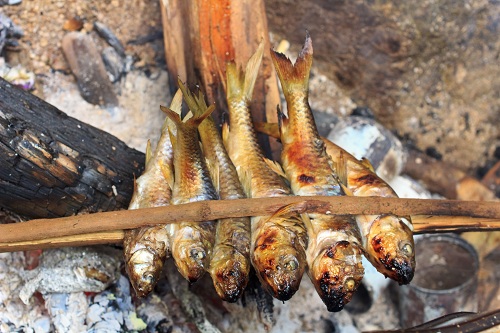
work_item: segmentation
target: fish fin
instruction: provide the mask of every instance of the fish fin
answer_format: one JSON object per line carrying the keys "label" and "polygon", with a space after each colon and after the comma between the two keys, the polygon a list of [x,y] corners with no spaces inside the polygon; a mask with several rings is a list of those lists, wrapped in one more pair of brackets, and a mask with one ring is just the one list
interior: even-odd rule
{"label": "fish fin", "polygon": [[278,126],[280,138],[281,139],[285,138],[286,133],[288,126],[289,121],[287,117],[281,110],[279,105],[277,106]]}
{"label": "fish fin", "polygon": [[147,167],[153,157],[152,149],[151,145],[151,141],[152,140],[148,139],[146,147],[145,160],[145,166]]}
{"label": "fish fin", "polygon": [[268,167],[280,176],[284,178],[286,178],[286,175],[282,167],[278,162],[265,158],[263,158],[264,162],[266,163]]}
{"label": "fish fin", "polygon": [[347,162],[345,158],[344,153],[345,152],[341,151],[339,153],[338,163],[332,162],[335,166],[336,175],[333,176],[338,180],[340,186],[344,192],[347,196],[354,196],[353,192],[348,188]]}
{"label": "fish fin", "polygon": [[251,57],[248,62],[245,70],[245,74],[244,87],[243,92],[247,100],[250,100],[252,97],[254,88],[258,75],[260,66],[262,61],[264,48],[264,39],[262,39],[256,51]]}
{"label": "fish fin", "polygon": [[197,127],[203,120],[210,116],[215,109],[215,105],[210,105],[209,107],[205,104],[202,93],[199,98],[192,94],[190,90],[184,85],[180,79],[178,81],[179,88],[182,92],[183,97],[190,111],[192,116],[190,118],[188,113],[184,119],[184,122],[188,125]]}
{"label": "fish fin", "polygon": [[246,196],[251,199],[252,187],[252,181],[251,183],[252,178],[250,173],[247,169],[243,169],[239,166],[236,167],[240,180],[240,181],[245,191]]}
{"label": "fish fin", "polygon": [[255,130],[261,133],[263,133],[271,137],[279,139],[280,135],[279,134],[279,124],[277,123],[257,122],[255,122],[254,125]]}
{"label": "fish fin", "polygon": [[262,40],[256,51],[247,62],[245,73],[239,67],[238,69],[234,62],[229,62],[226,67],[227,85],[227,97],[228,99],[244,97],[247,101],[251,99],[258,74],[263,55],[264,45],[264,40]]}
{"label": "fish fin", "polygon": [[220,191],[220,170],[219,163],[212,164],[209,159],[205,158],[206,163],[209,171],[211,175],[212,182],[218,194]]}
{"label": "fish fin", "polygon": [[313,53],[312,41],[307,31],[305,43],[294,64],[291,61],[287,56],[281,53],[271,50],[271,58],[277,73],[286,99],[288,100],[293,90],[294,91],[301,91],[307,94],[310,71],[312,65]]}
{"label": "fish fin", "polygon": [[229,125],[227,122],[223,122],[222,125],[221,131],[223,143],[225,147],[228,147],[229,143],[229,134],[230,128],[229,130]]}
{"label": "fish fin", "polygon": [[363,165],[367,168],[374,173],[375,173],[374,167],[373,166],[369,160],[367,158],[363,157],[360,161],[362,165]]}
{"label": "fish fin", "polygon": [[181,125],[182,121],[180,117],[180,111],[179,109],[179,113],[167,107],[160,105],[160,109],[166,114],[168,119],[170,120],[172,124],[168,126],[168,130],[171,142],[173,147],[177,146],[176,145],[176,136],[177,126]]}
{"label": "fish fin", "polygon": [[171,165],[165,163],[163,159],[160,159],[159,162],[160,169],[164,178],[171,190],[174,188],[174,175],[172,171],[173,169]]}
{"label": "fish fin", "polygon": [[[178,89],[174,95],[171,102],[170,107],[170,109],[175,111],[175,112],[180,114],[180,112],[182,105],[182,93],[180,89]],[[163,132],[173,125],[169,117],[166,117],[161,130]]]}
{"label": "fish fin", "polygon": [[347,166],[343,151],[340,151],[338,161],[335,165],[336,172],[339,179],[340,183],[346,186],[347,186]]}
{"label": "fish fin", "polygon": [[313,226],[310,218],[308,214],[306,213],[300,213],[301,218],[304,223],[306,230],[313,230]]}
{"label": "fish fin", "polygon": [[278,209],[269,219],[280,216],[281,217],[288,217],[294,214],[303,214],[305,211],[307,207],[307,203],[306,201],[302,201],[300,202],[292,203],[284,206]]}

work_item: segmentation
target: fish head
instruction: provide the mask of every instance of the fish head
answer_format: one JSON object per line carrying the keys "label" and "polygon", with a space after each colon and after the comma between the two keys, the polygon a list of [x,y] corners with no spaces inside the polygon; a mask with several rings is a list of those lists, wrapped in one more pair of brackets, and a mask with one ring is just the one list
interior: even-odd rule
{"label": "fish head", "polygon": [[273,228],[268,228],[258,239],[253,254],[253,264],[264,287],[276,298],[282,301],[289,300],[298,289],[305,269],[305,252],[302,246],[296,242],[290,240],[288,232],[278,227]]}
{"label": "fish head", "polygon": [[159,259],[154,252],[147,248],[141,248],[134,252],[128,261],[126,267],[127,272],[130,278],[130,282],[138,297],[145,297],[151,292],[159,279],[163,265],[163,260]]}
{"label": "fish head", "polygon": [[[249,277],[250,265],[249,259],[238,251],[231,251],[231,257],[225,256],[219,257],[225,262],[212,262],[210,265],[217,268],[211,270],[211,275],[217,294],[225,301],[233,303],[237,301],[241,296],[248,282]],[[214,257],[216,257],[217,252],[214,252]]]}
{"label": "fish head", "polygon": [[317,255],[309,269],[309,273],[313,283],[319,295],[327,307],[328,311],[333,312],[341,311],[345,305],[349,302],[360,284],[364,274],[364,270],[361,261],[361,251],[357,245],[354,245],[347,241],[339,241],[334,244],[326,248]]}
{"label": "fish head", "polygon": [[401,284],[409,284],[414,275],[415,265],[415,248],[412,231],[412,226],[410,217],[400,217],[388,214],[378,216],[372,225],[368,234],[366,248],[368,259],[372,262],[379,272]]}
{"label": "fish head", "polygon": [[181,275],[191,283],[193,283],[200,279],[209,265],[209,256],[203,243],[200,241],[183,242],[181,241],[173,244],[172,254],[177,268]]}

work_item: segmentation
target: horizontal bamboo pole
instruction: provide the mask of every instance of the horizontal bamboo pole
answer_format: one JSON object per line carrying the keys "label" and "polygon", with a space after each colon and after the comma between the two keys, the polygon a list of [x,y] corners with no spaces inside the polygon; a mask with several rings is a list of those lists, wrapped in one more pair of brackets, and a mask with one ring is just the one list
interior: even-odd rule
{"label": "horizontal bamboo pole", "polygon": [[[124,230],[107,231],[91,233],[50,238],[40,240],[0,243],[0,252],[9,252],[72,246],[83,246],[103,244],[121,244],[123,240],[124,234]],[[415,234],[453,232],[478,231],[485,231],[500,230],[500,219],[456,216],[438,216],[414,215],[412,218]]]}
{"label": "horizontal bamboo pole", "polygon": [[[230,217],[270,215],[286,206],[300,212],[317,212],[331,214],[377,214],[390,213],[398,215],[432,215],[463,216],[454,220],[459,225],[470,225],[472,230],[498,228],[498,222],[493,219],[500,219],[500,206],[499,202],[442,200],[407,199],[372,197],[305,197],[292,196],[288,197],[243,199],[233,200],[204,201],[185,204],[135,210],[128,210],[98,213],[53,219],[39,219],[26,222],[0,225],[0,245],[23,242],[27,246],[41,240],[40,246],[57,246],[54,239],[62,237],[113,231],[136,228],[149,225],[173,223],[183,221],[200,221],[213,220],[225,217]],[[74,239],[65,241],[67,245],[84,244],[89,244],[90,238]],[[432,232],[438,229],[431,221],[436,218],[426,218],[426,232]],[[120,240],[117,239],[102,239],[102,243]],[[480,221],[466,219],[473,217],[484,218]],[[445,225],[440,229],[447,230]],[[100,241],[97,235],[95,241]]]}

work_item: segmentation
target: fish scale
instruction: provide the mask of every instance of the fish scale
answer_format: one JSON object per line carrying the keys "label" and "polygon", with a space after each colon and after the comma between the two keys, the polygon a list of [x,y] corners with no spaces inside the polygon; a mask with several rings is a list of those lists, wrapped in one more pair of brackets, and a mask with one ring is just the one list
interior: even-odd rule
{"label": "fish scale", "polygon": [[[249,280],[250,265],[250,217],[240,217],[238,218],[224,218],[217,221],[215,243],[209,269],[217,293],[224,301],[235,302],[241,296]],[[213,119],[210,115],[200,125],[198,129],[202,143],[205,156],[212,180],[219,193],[220,199],[237,199],[246,198],[243,188],[238,178],[237,172],[225,149],[222,139]],[[187,104],[194,115],[202,115],[208,108],[204,100],[204,96],[200,93],[198,97],[194,97],[180,82],[179,85],[183,91]]]}
{"label": "fish scale", "polygon": [[[284,54],[271,51],[271,57],[279,78],[287,103],[288,117],[279,111],[280,136],[283,147],[281,156],[282,164],[294,194],[306,196],[319,195],[344,195],[334,171],[332,162],[326,153],[324,144],[318,133],[308,101],[308,84],[313,52],[311,38],[307,35],[305,43],[294,65]],[[364,272],[361,262],[361,236],[353,218],[349,216],[304,213],[302,215],[307,228],[309,242],[307,250],[308,273],[319,295],[330,311],[340,311],[351,299],[361,282]]]}
{"label": "fish scale", "polygon": [[[124,240],[124,254],[127,272],[134,290],[139,297],[144,297],[150,293],[159,279],[165,259],[170,255],[169,225],[156,225],[158,226],[146,227],[125,231]],[[134,192],[128,209],[135,209],[164,206],[169,205],[172,195],[173,169],[172,163],[173,159],[173,150],[168,129],[169,121],[166,117],[161,134],[154,152],[152,152],[150,142],[148,142],[145,171],[135,182]],[[182,98],[179,90],[172,100],[171,105],[172,109],[180,111]]]}
{"label": "fish scale", "polygon": [[[171,203],[175,205],[206,200],[217,200],[218,196],[211,180],[198,140],[198,125],[213,112],[213,107],[209,108],[201,115],[182,120],[179,113],[162,106],[161,108],[175,125],[177,132],[175,136],[172,132],[170,136],[174,149],[174,166],[175,178]],[[215,239],[215,221],[196,222],[190,221],[183,221],[171,225],[169,231],[171,240],[172,254],[176,265],[182,276],[192,283],[198,281],[208,268],[213,246]]]}
{"label": "fish scale", "polygon": [[[291,191],[281,177],[269,166],[257,141],[250,113],[249,104],[263,53],[263,43],[261,43],[257,51],[250,59],[247,65],[245,74],[236,68],[235,63],[229,63],[226,68],[227,76],[227,97],[229,112],[229,124],[223,124],[223,136],[224,144],[231,159],[235,166],[247,196],[254,198],[284,196],[290,195]],[[305,229],[302,221],[296,213],[291,216],[256,216],[251,218],[251,244],[250,251],[252,264],[256,271],[259,279],[266,290],[276,298],[284,301],[290,299],[299,287],[301,279],[306,267],[305,258],[305,248],[307,241]]]}

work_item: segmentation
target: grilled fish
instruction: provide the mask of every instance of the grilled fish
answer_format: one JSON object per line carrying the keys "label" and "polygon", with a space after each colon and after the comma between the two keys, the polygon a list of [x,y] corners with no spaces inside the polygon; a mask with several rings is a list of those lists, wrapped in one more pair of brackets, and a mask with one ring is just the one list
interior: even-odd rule
{"label": "grilled fish", "polygon": [[[209,107],[202,115],[181,119],[180,113],[165,107],[160,106],[175,125],[177,132],[175,136],[170,131],[170,137],[174,152],[174,168],[175,178],[171,203],[175,205],[192,202],[219,199],[213,185],[204,159],[201,150],[198,138],[198,125],[213,112],[214,106]],[[182,276],[192,283],[197,281],[209,267],[209,261],[215,237],[215,221],[206,221],[201,223],[189,221],[172,224],[169,231],[173,258],[178,269]]]}
{"label": "grilled fish", "polygon": [[[246,68],[246,74],[239,70],[234,63],[229,63],[227,67],[227,98],[229,110],[229,124],[223,124],[223,140],[229,155],[235,166],[247,196],[254,198],[287,196],[292,194],[284,180],[269,166],[257,141],[252,122],[249,106],[250,101],[263,52],[262,42],[257,51],[250,59]],[[304,225],[299,216],[296,214],[291,216],[257,216],[251,218],[251,261],[263,286],[276,298],[280,300],[289,300],[299,287],[306,266],[305,257],[305,249],[307,242],[307,237]]]}
{"label": "grilled fish", "polygon": [[[217,222],[215,243],[209,269],[217,293],[224,301],[235,302],[241,296],[249,280],[250,262],[250,218],[245,216],[240,218],[223,218]],[[246,197],[235,167],[227,154],[220,134],[212,117],[208,116],[200,125],[198,129],[212,180],[219,194],[220,199],[240,199]],[[194,115],[202,115],[208,108],[201,93],[196,97],[191,95],[189,91],[183,91],[186,102]]]}
{"label": "grilled fish", "polygon": [[[124,253],[127,272],[134,290],[139,297],[144,297],[150,293],[158,280],[164,263],[170,252],[170,244],[166,225],[157,225],[150,227],[145,227],[126,231],[124,238]],[[173,172],[172,162],[173,158],[173,152],[168,131],[168,119],[167,117],[162,128],[161,135],[154,152],[152,152],[150,141],[147,146],[145,171],[135,182],[135,190],[128,209],[134,209],[163,206],[169,205],[172,196]],[[174,97],[170,107],[174,110],[180,110],[182,97],[179,90]]]}
{"label": "grilled fish", "polygon": [[[412,280],[416,264],[415,259],[413,233],[413,227],[410,216],[397,216],[390,214],[382,215],[359,215],[355,217],[361,233],[364,253],[368,260],[376,267],[379,272],[401,284],[407,284]],[[326,152],[331,158],[338,172],[341,182],[346,188],[346,192],[355,196],[367,196],[398,197],[394,191],[385,181],[378,177],[368,160],[364,159],[360,160],[326,138],[322,138],[326,147]],[[273,137],[280,138],[278,124],[261,123],[256,125],[256,129]]]}
{"label": "grilled fish", "polygon": [[[288,118],[279,111],[280,136],[283,147],[281,156],[282,164],[294,194],[306,196],[317,195],[326,195],[330,196],[345,195],[333,170],[332,162],[326,153],[324,144],[319,135],[308,102],[308,83],[313,53],[312,43],[308,34],[305,43],[294,65],[284,54],[271,51],[271,57],[276,70],[287,102]],[[348,216],[303,213],[309,237],[307,252],[308,273],[318,293],[329,311],[339,311],[349,302],[360,283],[364,273],[361,258],[362,251],[359,231],[353,218]]]}

